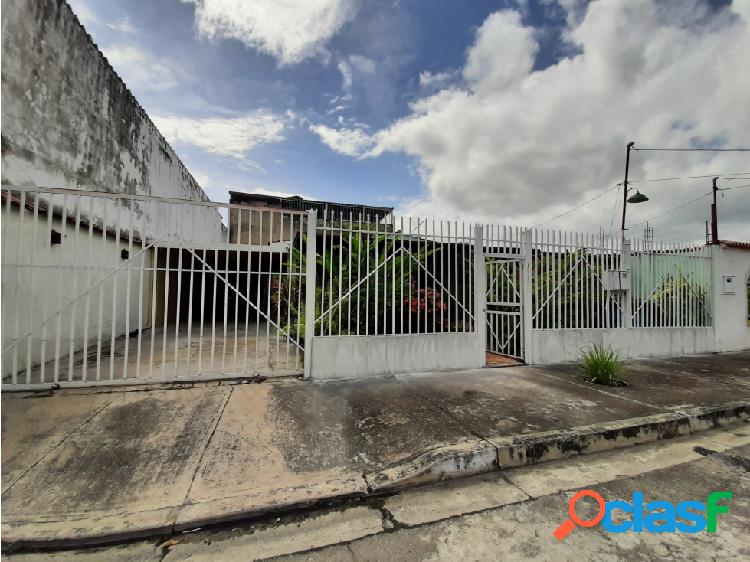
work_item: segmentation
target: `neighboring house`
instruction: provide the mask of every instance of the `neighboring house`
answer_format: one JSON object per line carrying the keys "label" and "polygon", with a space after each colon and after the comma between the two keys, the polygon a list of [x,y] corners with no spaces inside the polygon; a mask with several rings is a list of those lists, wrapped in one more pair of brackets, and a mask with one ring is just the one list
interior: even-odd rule
{"label": "neighboring house", "polygon": [[236,207],[231,207],[229,219],[230,243],[247,243],[261,245],[293,241],[299,233],[303,221],[298,218],[310,210],[317,210],[319,223],[326,217],[328,221],[369,220],[373,222],[387,221],[393,214],[393,207],[381,207],[304,199],[299,196],[286,197],[230,191],[230,204],[248,206],[252,212],[245,213]]}

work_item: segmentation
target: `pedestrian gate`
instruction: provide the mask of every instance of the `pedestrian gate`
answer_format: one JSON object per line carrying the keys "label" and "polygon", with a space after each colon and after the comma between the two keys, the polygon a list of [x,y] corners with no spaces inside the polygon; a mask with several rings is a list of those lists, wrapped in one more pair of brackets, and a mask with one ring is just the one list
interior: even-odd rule
{"label": "pedestrian gate", "polygon": [[489,254],[485,256],[485,267],[487,279],[486,292],[486,321],[487,325],[486,340],[486,349],[489,354],[504,355],[523,360],[524,356],[523,325],[523,292],[522,272],[523,260],[518,256],[494,256]]}

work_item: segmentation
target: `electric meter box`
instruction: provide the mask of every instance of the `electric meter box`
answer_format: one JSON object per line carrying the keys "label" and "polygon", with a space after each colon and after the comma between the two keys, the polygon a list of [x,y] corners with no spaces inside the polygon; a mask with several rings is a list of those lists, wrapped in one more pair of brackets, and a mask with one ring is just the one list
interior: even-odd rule
{"label": "electric meter box", "polygon": [[602,281],[606,291],[630,291],[630,279],[629,272],[625,270],[605,270]]}
{"label": "electric meter box", "polygon": [[722,276],[723,286],[723,294],[736,294],[736,276],[725,275]]}

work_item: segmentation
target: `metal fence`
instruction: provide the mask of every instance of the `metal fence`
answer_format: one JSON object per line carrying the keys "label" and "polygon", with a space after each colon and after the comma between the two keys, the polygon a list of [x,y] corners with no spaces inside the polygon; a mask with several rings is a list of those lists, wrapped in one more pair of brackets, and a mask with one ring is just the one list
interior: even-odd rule
{"label": "metal fence", "polygon": [[408,218],[376,220],[371,217],[324,213],[318,219],[316,248],[315,335],[321,337],[339,335],[391,335],[468,332],[474,331],[473,288],[473,226],[467,223]]}
{"label": "metal fence", "polygon": [[249,208],[244,206],[133,195],[15,187],[2,189],[2,373],[4,386],[77,385],[173,380],[301,373],[303,343],[299,335],[305,272],[297,256],[302,250],[305,212]]}
{"label": "metal fence", "polygon": [[634,241],[632,247],[630,260],[632,327],[693,327],[710,326],[712,322],[710,306],[711,284],[711,260],[709,247],[684,244]]}
{"label": "metal fence", "polygon": [[[354,216],[340,213],[293,210],[121,194],[3,186],[2,195],[2,375],[4,388],[105,384],[303,373],[305,341],[313,337],[486,333],[486,352],[522,358],[531,330],[710,327],[711,263],[709,247],[622,241],[616,237],[544,230],[533,230],[428,219]],[[606,282],[618,271],[628,272],[630,291],[617,289]]]}
{"label": "metal fence", "polygon": [[607,290],[604,281],[604,271],[622,269],[622,245],[620,240],[607,236],[534,229],[532,233],[532,293],[533,309],[532,320],[534,329],[616,328],[624,326],[624,313],[625,305],[620,295]]}
{"label": "metal fence", "polygon": [[[704,246],[636,241],[624,243],[620,237],[535,229],[532,233],[532,271],[533,329],[568,329],[640,327],[693,327],[710,326],[711,261],[709,248]],[[627,271],[627,291],[616,290],[606,282],[608,273]]]}

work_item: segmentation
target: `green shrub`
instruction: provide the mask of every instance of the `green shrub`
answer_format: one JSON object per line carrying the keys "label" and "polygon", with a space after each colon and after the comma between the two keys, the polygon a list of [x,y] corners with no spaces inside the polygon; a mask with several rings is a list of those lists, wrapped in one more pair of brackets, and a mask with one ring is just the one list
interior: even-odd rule
{"label": "green shrub", "polygon": [[621,378],[625,372],[625,363],[620,357],[619,352],[609,346],[606,347],[598,344],[594,344],[580,350],[577,360],[577,365],[582,370],[587,381],[597,384],[612,386],[625,386],[628,384]]}

